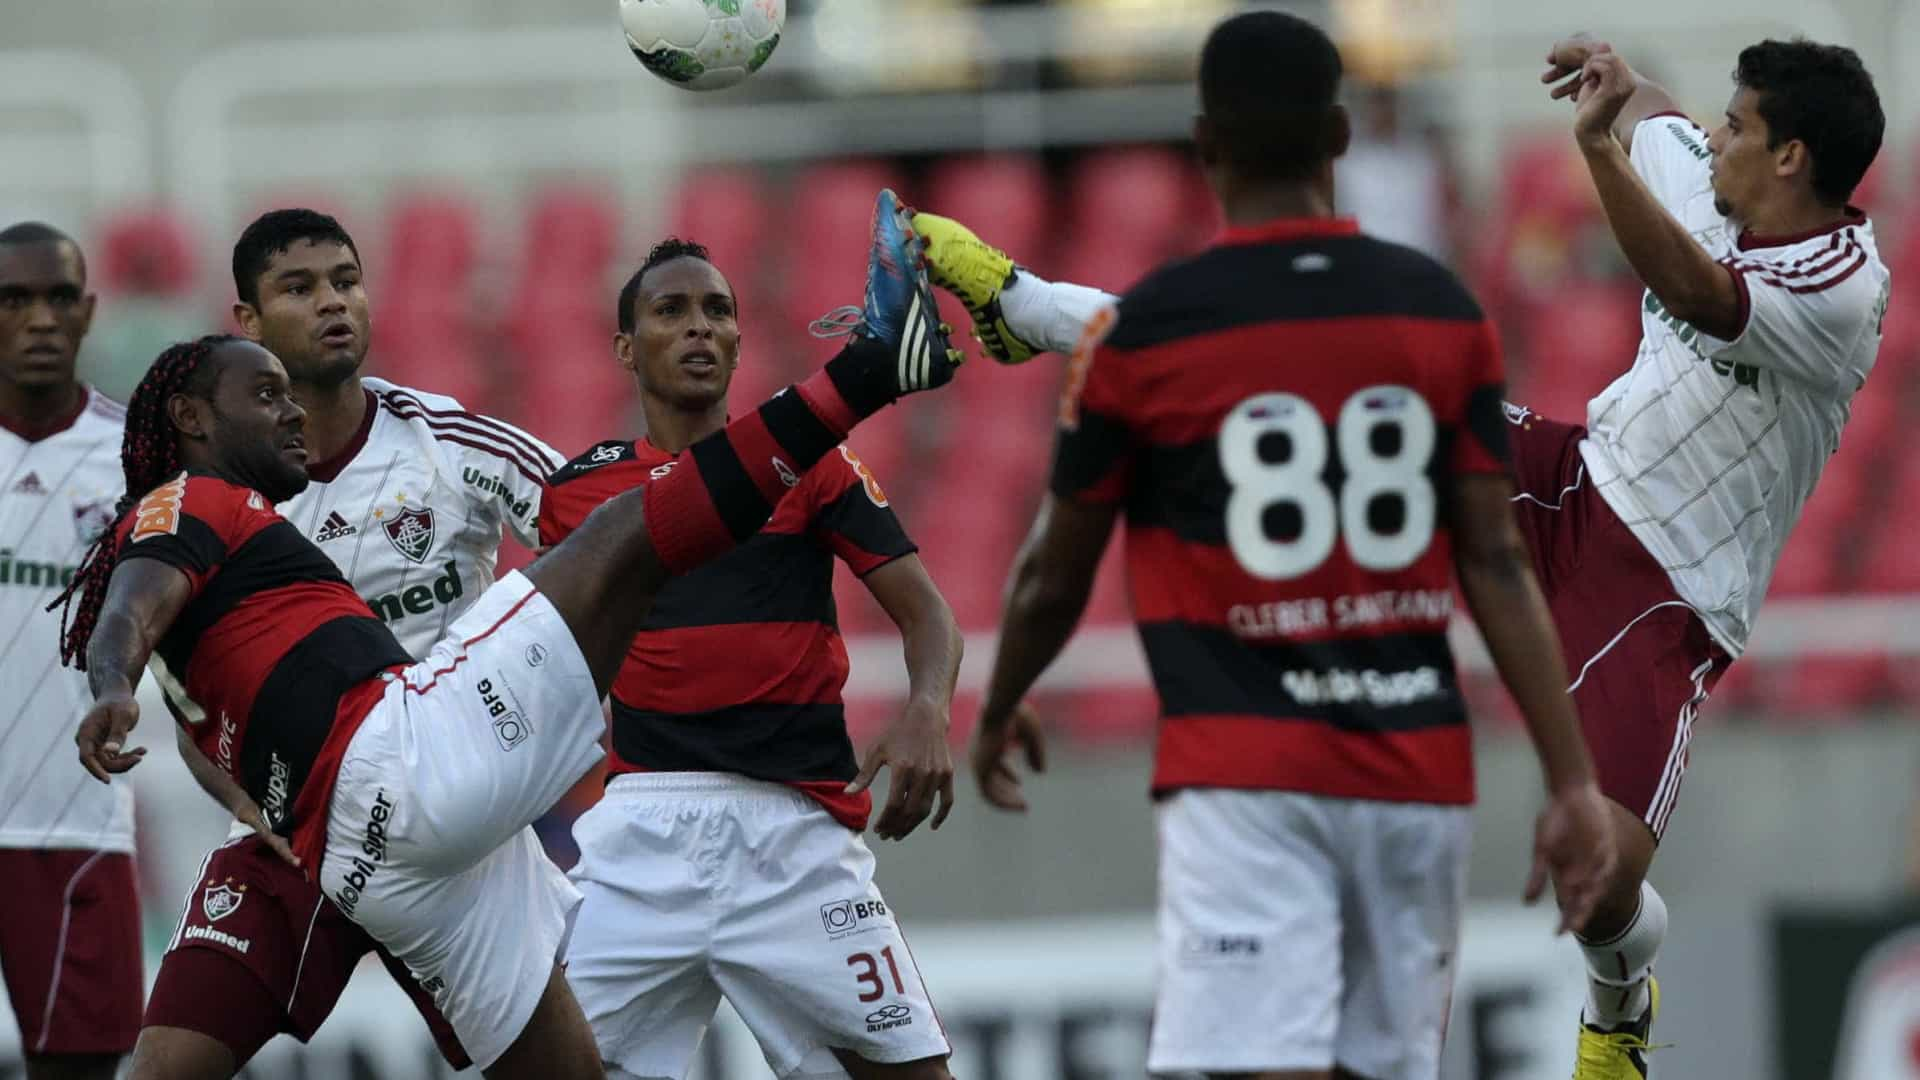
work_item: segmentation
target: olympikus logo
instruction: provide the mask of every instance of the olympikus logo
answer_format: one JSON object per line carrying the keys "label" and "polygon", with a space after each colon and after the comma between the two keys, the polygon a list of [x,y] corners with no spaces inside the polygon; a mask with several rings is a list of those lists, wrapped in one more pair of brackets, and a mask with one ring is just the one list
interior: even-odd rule
{"label": "olympikus logo", "polygon": [[516,517],[524,518],[532,507],[529,499],[516,499],[512,490],[501,478],[489,474],[479,469],[470,466],[463,469],[463,477],[469,485],[483,491],[497,495]]}
{"label": "olympikus logo", "polygon": [[30,472],[14,485],[13,490],[16,494],[27,494],[42,495],[46,494],[46,489],[36,472]]}
{"label": "olympikus logo", "polygon": [[357,534],[358,529],[344,518],[338,511],[331,512],[314,538],[316,542],[324,543]]}
{"label": "olympikus logo", "polygon": [[32,587],[70,586],[76,576],[78,567],[45,562],[29,561],[15,561],[13,549],[0,547],[0,585],[22,585]]}

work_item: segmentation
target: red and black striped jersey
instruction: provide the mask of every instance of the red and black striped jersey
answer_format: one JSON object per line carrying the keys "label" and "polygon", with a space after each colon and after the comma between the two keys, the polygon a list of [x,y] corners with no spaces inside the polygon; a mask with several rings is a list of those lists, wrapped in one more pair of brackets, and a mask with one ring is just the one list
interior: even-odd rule
{"label": "red and black striped jersey", "polygon": [[1156,271],[1095,319],[1070,368],[1051,486],[1057,497],[1123,506],[1131,603],[1163,709],[1154,780],[1156,793],[1187,786],[1285,789],[1340,797],[1459,804],[1474,798],[1470,734],[1445,631],[1452,611],[1451,550],[1445,510],[1449,485],[1459,473],[1506,470],[1501,362],[1493,329],[1455,275],[1420,253],[1361,235],[1351,220],[1326,218],[1231,230],[1211,250]]}
{"label": "red and black striped jersey", "polygon": [[261,493],[216,477],[188,472],[147,494],[122,524],[121,560],[155,559],[181,570],[190,582],[191,598],[157,646],[156,675],[182,689],[195,707],[177,714],[203,754],[240,783],[278,830],[290,831],[316,855],[334,779],[349,739],[385,684],[373,676],[412,660],[320,549],[281,516]]}
{"label": "red and black striped jersey", "polygon": [[[841,789],[858,772],[841,699],[849,662],[838,628],[832,587],[835,556],[861,577],[915,550],[870,470],[845,446],[800,477],[759,533],[731,552],[661,588],[613,686],[610,774],[638,771],[722,771],[794,785],[852,829],[864,829],[872,805],[868,793],[847,797]],[[605,500],[666,474],[676,459],[648,442],[602,442],[555,473],[541,497],[540,542],[548,546],[570,534]]]}

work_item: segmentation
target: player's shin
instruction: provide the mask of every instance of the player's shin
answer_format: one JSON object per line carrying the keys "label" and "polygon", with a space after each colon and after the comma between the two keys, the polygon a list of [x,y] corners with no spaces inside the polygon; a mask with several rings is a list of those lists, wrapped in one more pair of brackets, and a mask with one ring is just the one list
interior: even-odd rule
{"label": "player's shin", "polygon": [[1664,939],[1668,918],[1664,901],[1649,883],[1641,882],[1638,908],[1622,927],[1601,937],[1581,936],[1579,940],[1589,970],[1589,1000],[1584,1021],[1603,1030],[1638,1021],[1646,1011],[1649,1003],[1648,983],[1657,953]]}

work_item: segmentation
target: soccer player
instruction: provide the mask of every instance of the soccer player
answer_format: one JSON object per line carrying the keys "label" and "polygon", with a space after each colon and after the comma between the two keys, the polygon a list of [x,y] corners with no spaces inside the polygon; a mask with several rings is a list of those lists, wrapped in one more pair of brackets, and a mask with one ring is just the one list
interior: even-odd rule
{"label": "soccer player", "polygon": [[[1322,31],[1297,17],[1258,11],[1221,22],[1202,49],[1196,144],[1229,228],[1209,251],[1159,269],[1094,318],[1069,369],[1050,492],[1016,563],[971,763],[985,799],[1005,809],[1025,808],[1008,754],[1021,747],[1036,769],[1044,753],[1037,719],[1021,700],[1073,631],[1116,518],[1125,507],[1131,601],[1163,711],[1152,787],[1158,799],[1160,980],[1148,1061],[1151,1071],[1314,1079],[1434,1080],[1454,973],[1474,788],[1471,736],[1445,632],[1453,609],[1450,568],[1533,737],[1549,792],[1536,831],[1529,899],[1553,878],[1566,928],[1585,926],[1615,857],[1606,809],[1579,733],[1559,643],[1513,518],[1499,351],[1490,325],[1458,279],[1423,254],[1367,237],[1333,212],[1332,165],[1349,141],[1348,117],[1336,101],[1342,60]],[[944,280],[1006,283],[1012,264],[947,226],[928,256]],[[1007,327],[1025,343],[1047,336],[1024,328],[1016,316]],[[977,313],[994,297],[967,296]]]}
{"label": "soccer player", "polygon": [[191,731],[197,746],[263,807],[332,902],[396,956],[432,996],[471,1058],[491,1077],[602,1076],[591,1034],[554,961],[579,895],[524,831],[598,760],[604,727],[599,706],[659,585],[748,539],[767,521],[785,481],[832,451],[857,421],[905,394],[945,384],[957,364],[938,326],[916,239],[889,191],[877,205],[866,303],[850,343],[820,373],[687,450],[669,477],[614,499],[528,570],[495,583],[416,664],[315,543],[271,509],[308,485],[302,411],[277,358],[256,344],[218,336],[168,350],[133,394],[123,455],[128,484],[115,527],[80,567],[63,631],[66,656],[85,663],[96,700],[76,735],[82,764],[104,782],[140,761],[124,742],[138,715],[131,688],[156,653],[208,718]]}
{"label": "soccer player", "polygon": [[1876,357],[1891,279],[1877,252],[1872,224],[1847,201],[1880,149],[1885,121],[1873,81],[1852,49],[1804,41],[1763,41],[1740,52],[1724,117],[1711,134],[1688,121],[1665,90],[1641,78],[1606,43],[1579,34],[1552,46],[1543,78],[1553,97],[1574,99],[1574,135],[1617,241],[1644,285],[1642,342],[1630,369],[1590,402],[1584,429],[1511,409],[1521,520],[1578,680],[1574,687],[1623,858],[1582,941],[1589,969],[1589,999],[1581,1027],[1576,1080],[1640,1080],[1659,999],[1651,971],[1668,922],[1664,904],[1645,877],[1675,804],[1698,708],[1747,639],[1779,557]]}
{"label": "soccer player", "polygon": [[7,706],[0,710],[0,876],[8,883],[0,909],[0,967],[18,1021],[29,1080],[109,1079],[138,1031],[143,983],[132,799],[126,789],[102,790],[71,770],[47,767],[89,701],[85,679],[62,668],[52,618],[44,609],[112,518],[112,506],[122,491],[118,453],[125,410],[76,378],[76,357],[95,310],[83,254],[71,237],[43,223],[22,223],[0,230],[0,627],[0,679],[7,687]]}
{"label": "soccer player", "polygon": [[[1581,1024],[1576,1080],[1634,1080],[1645,1077],[1658,995],[1652,967],[1667,927],[1666,905],[1645,878],[1688,763],[1692,725],[1708,693],[1745,644],[1778,558],[1876,357],[1890,283],[1868,219],[1847,201],[1881,147],[1885,120],[1872,79],[1852,49],[1803,41],[1762,41],[1739,53],[1724,119],[1711,134],[1689,121],[1663,89],[1637,75],[1607,43],[1577,34],[1552,46],[1543,78],[1554,98],[1573,98],[1575,136],[1617,240],[1644,285],[1643,340],[1630,369],[1590,403],[1585,427],[1549,421],[1520,406],[1506,407],[1519,489],[1512,500],[1576,679],[1571,684],[1621,857],[1581,938],[1589,970],[1589,998]],[[936,274],[945,258],[967,269],[953,278],[995,358],[1013,362],[1052,347],[1086,307],[1083,289],[1033,278],[951,221],[918,215]]]}
{"label": "soccer player", "polygon": [[[304,415],[308,486],[276,511],[324,551],[411,657],[422,657],[492,582],[503,530],[532,547],[542,479],[563,460],[543,443],[509,424],[467,412],[454,400],[362,375],[372,331],[361,263],[352,237],[333,218],[302,208],[269,211],[248,226],[233,247],[234,318],[245,334],[281,359]],[[373,949],[420,1008],[447,1059],[458,1068],[469,1062],[440,1015],[407,970],[324,897],[316,883],[281,854],[288,849],[265,819],[285,816],[285,806],[260,807],[197,749],[185,723],[177,728],[181,754],[197,777],[240,821],[228,843],[208,854],[152,990],[134,1065],[137,1074],[169,1080],[226,1080],[282,1031],[306,1042],[335,1006],[360,958]],[[203,714],[170,678],[168,704],[194,724]],[[252,986],[253,993],[214,996],[205,986]]]}
{"label": "soccer player", "polygon": [[[605,797],[574,824],[581,857],[572,874],[584,897],[566,955],[567,974],[609,1066],[634,1077],[683,1077],[723,993],[754,1032],[775,1075],[947,1079],[948,1045],[905,941],[873,880],[874,858],[861,837],[873,808],[868,787],[883,766],[891,769],[889,797],[874,827],[881,838],[902,838],[932,813],[936,830],[952,806],[952,766],[945,738],[963,642],[953,617],[869,469],[844,445],[801,476],[754,539],[660,590],[612,688],[610,779]],[[571,534],[605,500],[669,474],[682,450],[722,429],[742,334],[732,288],[701,245],[670,240],[655,246],[619,294],[615,352],[638,382],[647,436],[600,443],[556,473],[541,504],[540,539],[550,545]],[[907,707],[859,766],[845,727],[841,692],[849,669],[831,595],[835,556],[849,565],[900,629],[911,684]]]}

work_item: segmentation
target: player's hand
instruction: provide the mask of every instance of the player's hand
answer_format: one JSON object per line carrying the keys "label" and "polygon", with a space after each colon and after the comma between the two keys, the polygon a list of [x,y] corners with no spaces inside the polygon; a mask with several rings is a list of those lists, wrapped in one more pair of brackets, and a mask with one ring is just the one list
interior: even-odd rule
{"label": "player's hand", "polygon": [[1593,781],[1589,780],[1554,793],[1537,818],[1532,869],[1526,886],[1525,899],[1530,904],[1539,898],[1551,877],[1562,916],[1557,932],[1583,930],[1612,879],[1619,859],[1610,806]]}
{"label": "player's hand", "polygon": [[1609,51],[1591,56],[1586,62],[1577,78],[1575,126],[1576,138],[1583,143],[1600,140],[1613,141],[1613,125],[1638,86],[1637,77],[1622,57]]}
{"label": "player's hand", "polygon": [[261,841],[287,864],[300,869],[302,863],[285,838],[274,832],[257,803],[249,797],[243,797],[239,805],[231,808],[236,819],[250,828]]}
{"label": "player's hand", "polygon": [[1539,81],[1550,86],[1550,99],[1559,100],[1573,95],[1579,87],[1579,80],[1569,77],[1581,72],[1590,58],[1595,55],[1612,51],[1609,43],[1596,39],[1586,32],[1579,32],[1556,41],[1550,49],[1546,58],[1547,67]]}
{"label": "player's hand", "polygon": [[113,693],[96,700],[82,721],[76,734],[80,762],[87,771],[103,783],[110,783],[110,774],[123,773],[134,767],[146,754],[145,748],[135,748],[130,751],[123,750],[128,735],[137,723],[139,708],[131,693]]}
{"label": "player's hand", "polygon": [[903,839],[933,812],[932,828],[937,830],[949,815],[954,800],[952,755],[947,743],[950,716],[945,702],[917,698],[910,701],[903,712],[868,751],[857,777],[844,788],[848,795],[867,790],[884,765],[891,771],[887,800],[873,827],[880,839]]}
{"label": "player's hand", "polygon": [[1005,718],[995,721],[983,716],[974,738],[971,759],[977,785],[984,799],[999,809],[1021,812],[1028,810],[1019,776],[1008,759],[1016,746],[1023,749],[1028,767],[1036,774],[1045,772],[1045,738],[1038,714],[1023,701]]}

